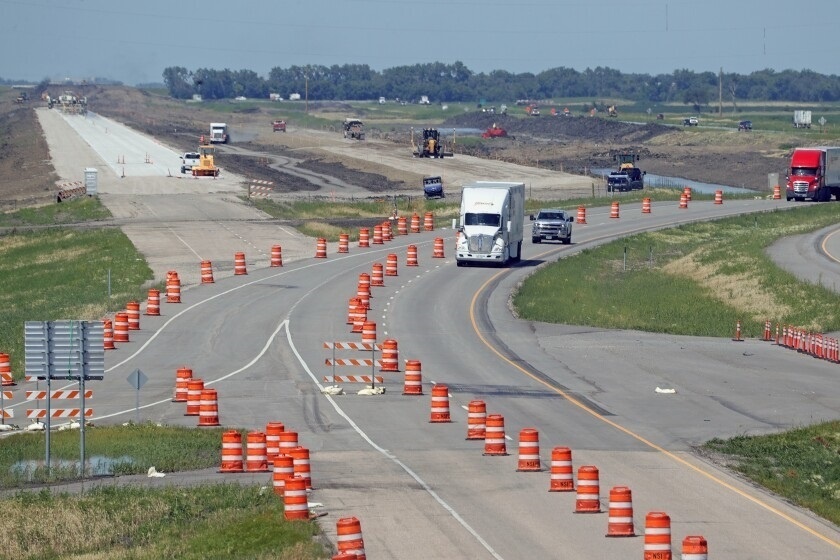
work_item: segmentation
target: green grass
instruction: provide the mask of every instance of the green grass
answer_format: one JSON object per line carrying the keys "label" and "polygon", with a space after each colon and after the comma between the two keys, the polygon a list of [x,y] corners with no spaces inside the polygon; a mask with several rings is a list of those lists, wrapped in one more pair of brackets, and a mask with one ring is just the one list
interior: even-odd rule
{"label": "green grass", "polygon": [[96,197],[82,197],[35,208],[28,208],[9,213],[0,213],[0,227],[14,227],[80,223],[84,222],[107,219],[112,216]]}
{"label": "green grass", "polygon": [[840,420],[763,436],[740,436],[726,440],[714,439],[703,445],[703,450],[719,455],[730,467],[774,492],[840,526]]}
{"label": "green grass", "polygon": [[802,234],[836,222],[837,208],[832,204],[806,206],[790,211],[779,211],[688,225],[668,230],[637,235],[592,249],[548,265],[525,280],[514,296],[514,305],[520,317],[530,320],[618,329],[634,329],[683,335],[730,336],[738,319],[746,336],[760,336],[765,320],[822,332],[840,330],[840,316],[834,312],[840,305],[840,296],[828,289],[799,282],[793,275],[777,267],[765,254],[765,248],[780,236]]}

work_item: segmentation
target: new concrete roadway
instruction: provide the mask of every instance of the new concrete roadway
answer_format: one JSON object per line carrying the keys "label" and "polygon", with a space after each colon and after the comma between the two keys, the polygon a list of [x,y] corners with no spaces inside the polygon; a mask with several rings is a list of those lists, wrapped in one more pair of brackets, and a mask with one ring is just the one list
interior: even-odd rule
{"label": "new concrete roadway", "polygon": [[[839,529],[721,470],[691,452],[692,446],[714,437],[763,433],[838,417],[840,401],[836,366],[762,341],[667,336],[527,322],[513,318],[507,305],[510,291],[539,265],[628,233],[728,215],[790,206],[782,201],[691,202],[687,210],[674,203],[655,203],[651,214],[642,214],[638,204],[622,205],[620,219],[609,219],[608,209],[590,209],[587,225],[576,225],[572,246],[525,243],[523,262],[510,268],[456,267],[451,254],[455,232],[447,230],[399,236],[385,244],[339,254],[331,247],[326,259],[301,257],[278,269],[251,265],[246,276],[229,275],[182,292],[182,304],[163,304],[161,317],[141,317],[141,330],[106,356],[107,380],[93,384],[97,423],[133,420],[135,394],[125,379],[139,367],[150,379],[140,392],[141,420],[196,426],[196,417],[185,417],[183,403],[172,403],[176,368],[186,364],[218,392],[221,421],[226,426],[260,430],[270,421],[282,421],[310,449],[314,490],[310,500],[324,504],[323,529],[335,540],[335,519],[352,515],[361,520],[367,554],[376,558],[630,558],[643,556],[643,538],[606,538],[609,488],[620,485],[632,489],[635,535],[643,535],[646,512],[663,511],[671,516],[674,557],[686,535],[704,535],[713,557],[724,559],[836,558],[840,552]],[[377,340],[397,339],[400,360],[421,360],[425,396],[403,396],[403,373],[385,373],[385,395],[356,396],[358,385],[344,384],[347,395],[327,396],[319,392],[331,370],[323,362],[332,356],[322,343],[359,340],[346,322],[349,298],[356,294],[358,276],[391,253],[398,255],[399,276],[385,276],[385,287],[374,287],[368,318],[377,322]],[[599,469],[601,514],[575,514],[575,493],[549,492],[549,457],[554,446],[571,447],[574,466],[593,465]],[[488,413],[504,415],[508,456],[483,456],[483,442],[466,441],[466,406],[473,399],[485,400]],[[543,472],[517,472],[517,436],[525,426],[539,430]],[[448,385],[452,423],[429,423],[431,383]],[[419,267],[405,267],[408,244],[418,247]],[[223,227],[206,231],[208,242],[217,235],[231,248],[234,244]],[[446,258],[432,258],[433,239],[444,237]],[[339,374],[365,374],[369,370],[347,366]],[[160,484],[195,478],[173,473]],[[269,485],[270,475],[241,475]],[[343,351],[338,357],[368,357],[362,352]],[[556,294],[574,306],[574,294]]]}

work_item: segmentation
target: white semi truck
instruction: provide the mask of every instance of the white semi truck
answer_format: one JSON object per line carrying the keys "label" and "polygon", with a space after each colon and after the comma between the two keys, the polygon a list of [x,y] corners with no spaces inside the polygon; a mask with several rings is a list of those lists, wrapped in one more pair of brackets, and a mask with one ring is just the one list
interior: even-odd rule
{"label": "white semi truck", "polygon": [[210,124],[210,143],[219,143],[228,144],[228,134],[227,127],[226,123],[220,123],[216,122]]}
{"label": "white semi truck", "polygon": [[525,183],[480,181],[463,186],[456,253],[456,260],[458,267],[470,263],[488,263],[503,265],[521,260],[525,210]]}

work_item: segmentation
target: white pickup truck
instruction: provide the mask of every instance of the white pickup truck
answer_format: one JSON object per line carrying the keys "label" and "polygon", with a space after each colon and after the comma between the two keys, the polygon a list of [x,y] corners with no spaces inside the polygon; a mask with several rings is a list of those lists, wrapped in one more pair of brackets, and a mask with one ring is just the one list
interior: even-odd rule
{"label": "white pickup truck", "polygon": [[181,169],[181,173],[184,174],[192,170],[193,166],[199,165],[200,158],[200,154],[196,152],[185,152],[181,158],[182,162]]}

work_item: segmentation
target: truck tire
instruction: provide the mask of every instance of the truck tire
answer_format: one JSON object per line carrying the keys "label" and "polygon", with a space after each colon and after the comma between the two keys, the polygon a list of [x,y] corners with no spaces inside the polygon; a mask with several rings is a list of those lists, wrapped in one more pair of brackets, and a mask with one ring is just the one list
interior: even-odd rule
{"label": "truck tire", "polygon": [[537,244],[541,243],[541,237],[533,237],[532,235],[532,243]]}
{"label": "truck tire", "polygon": [[567,236],[569,237],[562,238],[562,243],[567,245],[571,243],[571,236]]}

